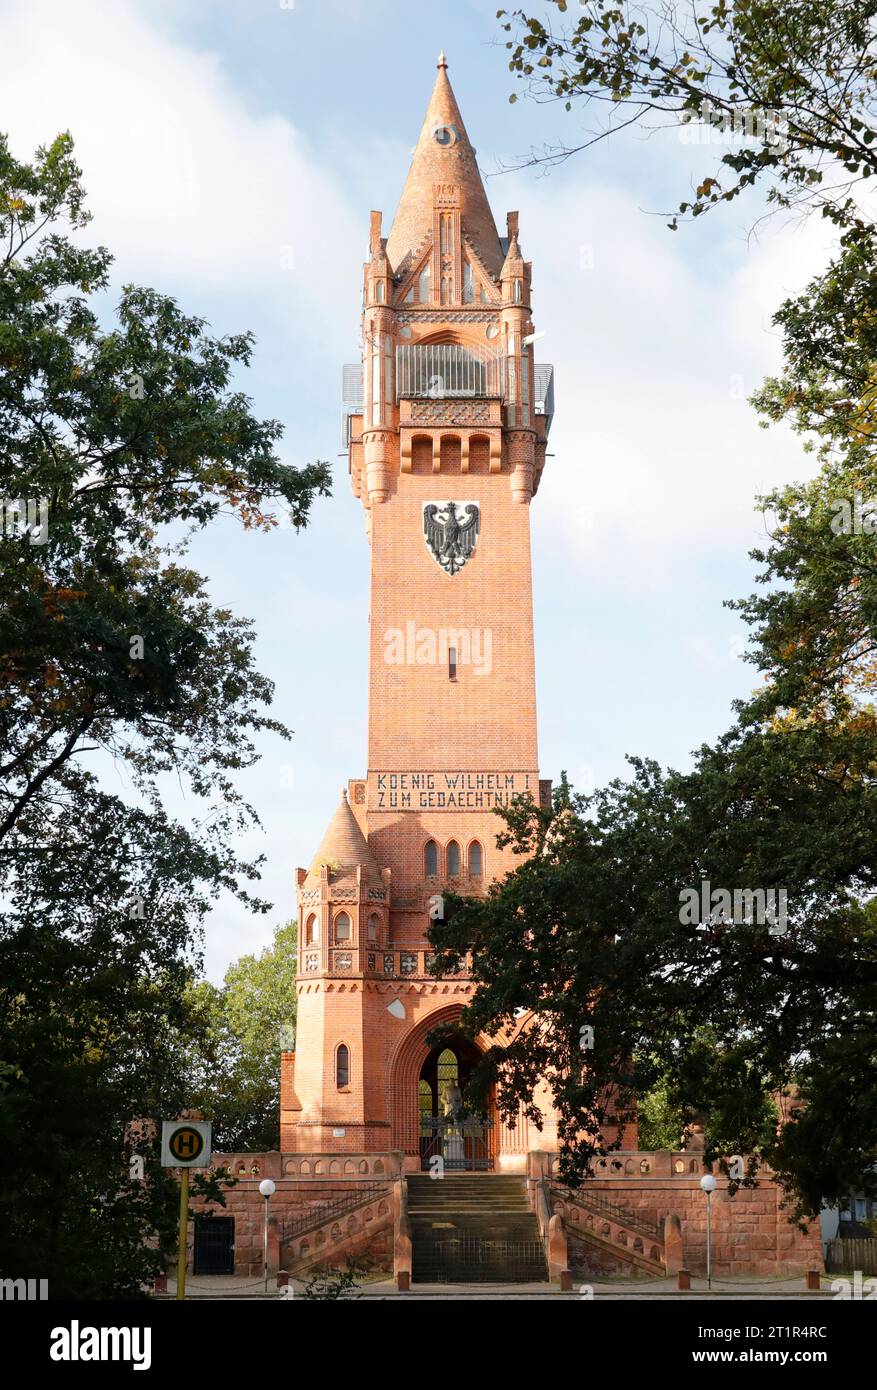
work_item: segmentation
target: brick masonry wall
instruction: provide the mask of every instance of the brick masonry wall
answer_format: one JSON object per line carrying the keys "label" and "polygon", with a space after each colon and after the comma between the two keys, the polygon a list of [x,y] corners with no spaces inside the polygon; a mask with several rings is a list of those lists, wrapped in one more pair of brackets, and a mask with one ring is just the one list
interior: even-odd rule
{"label": "brick masonry wall", "polygon": [[[783,1191],[767,1177],[753,1190],[739,1190],[732,1198],[721,1184],[712,1197],[712,1262],[714,1276],[777,1277],[823,1267],[822,1243],[818,1223],[812,1223],[806,1235],[791,1224],[782,1205]],[[694,1274],[706,1274],[706,1198],[699,1186],[699,1178],[649,1179],[589,1183],[587,1189],[632,1213],[641,1212],[654,1221],[676,1214],[682,1225],[683,1265]],[[570,1241],[570,1256],[576,1258],[577,1273],[628,1273],[626,1265],[613,1270],[613,1258],[594,1251],[585,1241]]]}
{"label": "brick masonry wall", "polygon": [[[272,1274],[278,1269],[280,1245],[286,1225],[312,1211],[317,1212],[331,1203],[362,1191],[364,1183],[379,1184],[386,1178],[387,1194],[382,1200],[391,1203],[393,1161],[387,1156],[387,1175],[371,1173],[356,1179],[339,1177],[291,1177],[283,1174],[280,1154],[276,1152],[216,1157],[217,1167],[226,1162],[234,1174],[242,1160],[249,1170],[256,1163],[259,1174],[239,1178],[236,1186],[226,1191],[226,1208],[196,1200],[191,1201],[192,1212],[234,1217],[235,1226],[235,1273],[261,1277],[263,1270],[263,1229],[265,1200],[259,1192],[259,1183],[265,1177],[270,1177],[276,1182],[276,1191],[269,1202],[269,1269]],[[363,1241],[361,1255],[372,1263],[375,1270],[392,1271],[392,1233],[379,1232],[374,1236]],[[191,1270],[195,1223],[189,1222],[189,1266]]]}
{"label": "brick masonry wall", "polygon": [[[371,770],[466,768],[537,773],[537,749],[529,522],[529,507],[512,501],[508,471],[492,475],[408,475],[394,480],[399,488],[386,503],[373,508],[369,736],[368,762]],[[489,670],[484,646],[480,664],[458,665],[456,682],[449,680],[447,658],[433,664],[388,662],[387,629],[406,632],[408,621],[437,633],[448,628],[491,633]],[[481,509],[480,534],[474,553],[458,573],[449,577],[428,550],[423,533],[423,502],[476,501]],[[383,864],[381,819],[391,825],[399,816],[370,818],[371,844]],[[450,826],[447,812],[423,816],[426,830]],[[464,813],[456,819],[457,832],[469,838],[472,815]],[[420,878],[423,863],[419,858],[410,865]]]}
{"label": "brick masonry wall", "polygon": [[[362,1189],[362,1183],[386,1182],[390,1190],[401,1158],[397,1152],[345,1161],[368,1161],[368,1175],[291,1176],[288,1165],[307,1162],[311,1171],[316,1164],[345,1163],[324,1153],[294,1157],[277,1153],[234,1155],[223,1159],[235,1173],[243,1162],[249,1171],[255,1162],[259,1173],[243,1177],[227,1195],[226,1210],[193,1201],[192,1210],[234,1216],[236,1272],[261,1276],[264,1201],[257,1188],[263,1176],[273,1177],[278,1189],[270,1201],[269,1268],[278,1267],[280,1237],[285,1222]],[[781,1189],[767,1176],[755,1190],[739,1190],[733,1198],[721,1184],[712,1197],[712,1236],[714,1277],[776,1278],[823,1268],[822,1242],[817,1222],[805,1234],[789,1223]],[[640,1212],[655,1222],[675,1214],[681,1221],[684,1266],[698,1276],[706,1273],[706,1199],[699,1186],[699,1177],[686,1175],[671,1178],[631,1177],[605,1181],[596,1178],[587,1189],[631,1213]],[[570,1267],[577,1276],[638,1278],[642,1277],[623,1261],[579,1239],[568,1229]],[[386,1231],[362,1242],[362,1251],[368,1250],[375,1270],[392,1270],[392,1243]],[[653,1165],[671,1155],[647,1155]],[[386,1172],[374,1172],[374,1161],[381,1161]],[[190,1248],[194,1233],[190,1224]]]}
{"label": "brick masonry wall", "polygon": [[[459,892],[477,892],[520,862],[509,850],[499,851],[494,841],[503,824],[489,804],[466,808],[417,807],[389,809],[389,792],[380,806],[379,775],[428,773],[443,787],[445,775],[469,772],[485,778],[515,775],[515,788],[539,796],[528,504],[512,499],[510,458],[504,457],[500,473],[403,474],[391,469],[388,500],[371,508],[372,567],[368,779],[351,787],[351,801],[379,866],[390,868],[392,909],[375,945],[375,969],[382,970],[381,948],[419,952],[416,977],[402,980],[326,979],[322,971],[298,978],[297,1055],[283,1067],[281,1145],[294,1151],[334,1146],[339,1152],[404,1146],[413,1157],[417,1139],[408,1132],[417,1112],[418,1069],[398,1068],[407,1042],[426,1058],[424,1019],[437,1023],[465,1003],[471,988],[464,979],[436,982],[425,974],[422,954],[427,946],[428,897],[449,885]],[[387,631],[408,634],[409,625],[434,632],[451,629],[491,633],[490,669],[478,675],[474,666],[459,663],[455,682],[449,679],[446,656],[435,665],[387,662]],[[456,576],[447,575],[427,548],[423,533],[424,501],[478,501],[482,531],[474,554]],[[334,1083],[336,1050],[341,1042],[350,1049],[350,1084],[340,1090]],[[358,970],[367,974],[362,913],[353,908]],[[425,877],[425,846],[431,838],[438,845],[438,874]],[[460,846],[462,875],[448,877],[448,844],[453,840]],[[473,841],[482,847],[482,875],[475,880],[468,871]],[[520,1135],[503,1137],[499,1145],[509,1154],[522,1152]],[[434,430],[436,457],[453,460]],[[395,998],[406,1009],[403,1019],[387,1011]],[[301,1110],[286,1103],[294,1088]],[[473,792],[490,803],[490,790]]]}

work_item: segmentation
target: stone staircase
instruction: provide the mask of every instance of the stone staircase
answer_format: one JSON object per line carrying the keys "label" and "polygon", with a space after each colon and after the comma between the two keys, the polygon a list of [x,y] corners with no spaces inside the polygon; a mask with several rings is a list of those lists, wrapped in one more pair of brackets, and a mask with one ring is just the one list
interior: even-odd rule
{"label": "stone staircase", "polygon": [[314,1268],[341,1266],[348,1255],[357,1255],[379,1232],[393,1229],[392,1192],[386,1184],[369,1183],[356,1186],[333,1201],[322,1203],[285,1222],[279,1232],[280,1267],[289,1274],[301,1277]]}
{"label": "stone staircase", "polygon": [[666,1249],[662,1225],[645,1213],[624,1208],[604,1195],[589,1192],[585,1187],[573,1192],[556,1190],[552,1206],[555,1213],[561,1215],[566,1233],[586,1246],[591,1246],[628,1267],[632,1272],[659,1277],[666,1273]]}
{"label": "stone staircase", "polygon": [[439,1180],[426,1175],[408,1176],[408,1215],[412,1245],[412,1281],[424,1283],[524,1283],[547,1282],[546,1259],[535,1212],[528,1205],[525,1178],[513,1175],[481,1173],[477,1174],[447,1174]]}

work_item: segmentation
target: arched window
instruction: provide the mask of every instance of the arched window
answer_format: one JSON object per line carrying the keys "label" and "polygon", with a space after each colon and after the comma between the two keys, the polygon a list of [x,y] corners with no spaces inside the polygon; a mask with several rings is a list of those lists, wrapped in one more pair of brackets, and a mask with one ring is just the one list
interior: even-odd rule
{"label": "arched window", "polygon": [[438,851],[436,843],[430,839],[425,848],[425,873],[427,877],[434,877],[438,875]]}
{"label": "arched window", "polygon": [[348,942],[351,938],[351,920],[349,916],[346,912],[342,912],[335,918],[335,938],[337,942]]}
{"label": "arched window", "polygon": [[461,871],[461,854],[459,845],[455,841],[451,841],[447,847],[447,871],[449,877],[459,876]]}
{"label": "arched window", "polygon": [[384,283],[382,280],[378,280],[375,284],[375,296],[376,302],[380,303],[384,302]]}
{"label": "arched window", "polygon": [[514,285],[513,298],[515,303],[519,303],[522,302],[522,280],[515,280]]}
{"label": "arched window", "polygon": [[439,1056],[437,1063],[437,1088],[440,1113],[449,1114],[451,1109],[451,1090],[459,1086],[459,1064],[455,1053],[449,1049],[444,1049]]}
{"label": "arched window", "polygon": [[377,914],[370,914],[368,921],[368,941],[373,942],[378,940],[380,920]]}
{"label": "arched window", "polygon": [[430,262],[427,261],[418,278],[418,284],[417,295],[418,301],[422,303],[429,302],[430,298]]}
{"label": "arched window", "polygon": [[471,845],[469,849],[469,873],[471,877],[481,877],[483,873],[483,853],[482,848],[479,842],[475,841]]}
{"label": "arched window", "polygon": [[350,1055],[348,1045],[341,1043],[336,1050],[336,1086],[340,1089],[348,1087],[350,1083]]}
{"label": "arched window", "polygon": [[433,1112],[433,1102],[432,1089],[428,1081],[421,1079],[419,1082],[419,1111],[421,1115],[431,1116]]}
{"label": "arched window", "polygon": [[307,918],[306,931],[306,945],[315,945],[319,943],[320,935],[320,927],[319,918],[316,914],[312,914]]}
{"label": "arched window", "polygon": [[470,302],[474,300],[474,278],[472,266],[468,261],[464,261],[463,270],[463,298],[464,302]]}

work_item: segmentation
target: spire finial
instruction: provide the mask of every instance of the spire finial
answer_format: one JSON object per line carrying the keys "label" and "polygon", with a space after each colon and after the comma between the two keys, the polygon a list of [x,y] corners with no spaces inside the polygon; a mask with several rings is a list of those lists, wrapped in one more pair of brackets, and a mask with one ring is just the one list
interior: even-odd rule
{"label": "spire finial", "polygon": [[346,802],[348,798],[348,790],[346,786],[342,788],[342,799]]}
{"label": "spire finial", "polygon": [[438,57],[437,64],[437,68],[441,69],[442,68],[447,69],[448,64],[444,50],[441,50]]}

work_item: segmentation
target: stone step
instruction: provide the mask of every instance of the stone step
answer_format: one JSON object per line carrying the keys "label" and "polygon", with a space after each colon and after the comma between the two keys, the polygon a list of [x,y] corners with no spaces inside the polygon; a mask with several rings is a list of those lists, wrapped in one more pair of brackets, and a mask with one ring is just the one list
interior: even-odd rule
{"label": "stone step", "polygon": [[439,1180],[423,1174],[408,1178],[408,1209],[412,1241],[412,1280],[419,1283],[547,1283],[547,1270],[535,1214],[528,1205],[525,1179],[515,1175],[475,1174],[471,1175],[447,1175]]}
{"label": "stone step", "polygon": [[437,1196],[452,1197],[457,1200],[472,1202],[482,1202],[494,1200],[509,1200],[526,1202],[526,1192],[519,1188],[487,1189],[482,1191],[436,1183],[429,1187],[413,1187],[409,1184],[409,1199],[428,1200]]}
{"label": "stone step", "polygon": [[474,1214],[491,1211],[527,1212],[529,1209],[526,1203],[507,1202],[495,1201],[483,1203],[464,1203],[450,1199],[443,1201],[436,1200],[417,1202],[409,1199],[409,1213],[439,1211],[456,1211]]}
{"label": "stone step", "polygon": [[477,1213],[432,1212],[428,1213],[409,1213],[409,1221],[413,1229],[453,1229],[464,1232],[470,1230],[475,1234],[480,1234],[482,1229],[508,1229],[513,1228],[532,1229],[532,1221],[528,1213]]}
{"label": "stone step", "polygon": [[409,1224],[413,1230],[449,1230],[463,1236],[470,1233],[478,1237],[487,1230],[523,1230],[532,1233],[532,1219],[524,1212],[508,1215],[488,1216],[484,1215],[472,1216],[462,1216],[448,1212],[432,1212],[429,1216],[409,1215]]}
{"label": "stone step", "polygon": [[428,1174],[409,1175],[407,1179],[409,1187],[427,1187],[450,1186],[475,1190],[525,1189],[525,1180],[517,1176],[503,1176],[487,1174],[475,1175],[459,1175],[445,1171],[442,1177],[433,1177]]}
{"label": "stone step", "polygon": [[419,1229],[452,1228],[462,1233],[471,1230],[473,1234],[480,1234],[485,1228],[496,1229],[520,1228],[530,1230],[533,1226],[533,1214],[525,1211],[506,1212],[502,1211],[463,1212],[446,1210],[435,1210],[426,1212],[409,1212],[410,1225]]}
{"label": "stone step", "polygon": [[527,1180],[520,1174],[472,1173],[459,1173],[446,1170],[443,1178],[439,1179],[434,1178],[428,1173],[412,1173],[407,1176],[407,1182],[415,1185],[420,1183],[434,1185],[441,1182],[464,1184],[476,1186],[492,1186],[509,1185],[524,1186]]}
{"label": "stone step", "polygon": [[418,1202],[409,1200],[408,1207],[409,1213],[416,1211],[423,1213],[434,1211],[441,1212],[458,1211],[465,1214],[476,1215],[481,1212],[507,1212],[511,1214],[529,1214],[532,1210],[526,1202],[498,1201],[480,1203],[457,1201],[450,1199],[444,1201],[434,1200]]}
{"label": "stone step", "polygon": [[448,1266],[416,1268],[412,1270],[412,1282],[419,1284],[459,1284],[463,1285],[479,1283],[506,1284],[533,1284],[548,1283],[544,1266],[480,1265],[476,1266]]}
{"label": "stone step", "polygon": [[529,1211],[525,1183],[519,1178],[492,1177],[432,1179],[428,1177],[408,1178],[408,1200],[409,1212],[428,1210],[457,1210],[471,1212],[499,1209]]}

